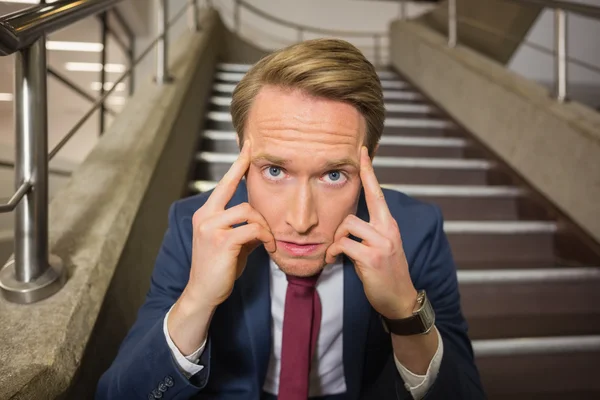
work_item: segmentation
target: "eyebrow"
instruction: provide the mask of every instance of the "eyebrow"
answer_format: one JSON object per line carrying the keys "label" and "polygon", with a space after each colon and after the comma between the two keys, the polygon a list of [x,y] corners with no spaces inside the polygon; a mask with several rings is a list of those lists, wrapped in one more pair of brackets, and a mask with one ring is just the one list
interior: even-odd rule
{"label": "eyebrow", "polygon": [[337,169],[348,166],[355,168],[353,169],[359,170],[360,168],[359,164],[354,160],[349,158],[343,158],[341,159],[335,160],[331,160],[326,163],[326,168],[329,169]]}
{"label": "eyebrow", "polygon": [[254,163],[262,161],[266,161],[271,164],[282,166],[286,166],[285,165],[290,163],[290,160],[272,155],[265,153],[261,153],[256,156],[252,158],[251,163]]}
{"label": "eyebrow", "polygon": [[[271,164],[279,166],[284,166],[292,162],[290,160],[269,154],[265,153],[261,153],[256,156],[252,158],[251,162],[254,163],[262,161],[266,161]],[[332,160],[328,161],[325,165],[325,169],[339,169],[348,166],[358,170],[360,169],[358,162],[350,158],[341,158],[343,159]]]}

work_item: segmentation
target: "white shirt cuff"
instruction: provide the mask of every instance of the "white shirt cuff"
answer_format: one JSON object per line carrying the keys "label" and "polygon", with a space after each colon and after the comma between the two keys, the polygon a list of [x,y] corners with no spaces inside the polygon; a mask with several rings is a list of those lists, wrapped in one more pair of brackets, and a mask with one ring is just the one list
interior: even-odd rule
{"label": "white shirt cuff", "polygon": [[415,374],[402,365],[394,354],[394,360],[398,371],[405,383],[405,387],[412,395],[413,399],[418,400],[422,399],[433,384],[438,374],[443,355],[443,342],[440,333],[434,325],[434,328],[438,336],[438,347],[432,359],[425,375],[419,375]]}
{"label": "white shirt cuff", "polygon": [[163,325],[163,330],[167,343],[176,362],[182,374],[189,379],[192,376],[201,371],[204,367],[203,365],[199,365],[198,362],[203,352],[206,345],[206,339],[198,349],[193,353],[185,357],[176,346],[172,340],[168,331],[167,320],[172,307],[164,318]]}

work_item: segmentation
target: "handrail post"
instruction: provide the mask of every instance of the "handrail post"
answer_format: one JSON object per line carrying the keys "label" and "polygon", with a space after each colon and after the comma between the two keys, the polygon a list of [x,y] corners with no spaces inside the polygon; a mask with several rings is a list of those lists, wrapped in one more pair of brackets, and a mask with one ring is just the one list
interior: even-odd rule
{"label": "handrail post", "polygon": [[407,19],[406,4],[406,0],[399,0],[400,2],[400,20],[405,20]]}
{"label": "handrail post", "polygon": [[196,32],[200,31],[199,10],[199,5],[198,0],[189,0],[190,4],[190,11],[191,15],[190,19],[191,29],[192,31]]}
{"label": "handrail post", "polygon": [[567,82],[568,78],[567,49],[567,14],[565,10],[559,9],[555,9],[555,24],[554,28],[555,34],[555,75],[556,97],[559,102],[565,102],[567,99]]}
{"label": "handrail post", "polygon": [[300,26],[298,29],[298,35],[297,40],[298,38],[298,43],[303,42],[304,40],[304,33],[302,28]]}
{"label": "handrail post", "polygon": [[448,47],[455,47],[457,43],[457,9],[456,0],[449,0],[448,5]]}
{"label": "handrail post", "polygon": [[235,32],[240,33],[240,9],[241,7],[240,0],[235,0],[234,9],[234,28]]}
{"label": "handrail post", "polygon": [[[107,12],[103,12],[100,17],[101,21],[101,41],[102,43],[101,62],[102,67],[100,73],[100,96],[103,97],[105,93],[106,75],[107,51],[108,22],[108,17]],[[102,135],[105,129],[105,118],[106,106],[104,101],[100,107],[99,114],[99,135]]]}
{"label": "handrail post", "polygon": [[156,59],[157,63],[156,82],[161,85],[172,81],[172,77],[169,75],[168,64],[168,0],[157,0],[157,14],[158,32],[161,37],[157,44]]}
{"label": "handrail post", "polygon": [[32,182],[33,190],[29,190],[21,200],[15,210],[15,254],[0,271],[0,286],[3,296],[9,301],[24,304],[35,302],[48,297],[60,290],[66,280],[66,271],[58,257],[48,255],[48,157],[47,130],[46,60],[45,37],[41,37],[29,47],[19,52],[16,57],[15,80],[15,108],[16,152],[15,169],[17,188],[24,181]]}

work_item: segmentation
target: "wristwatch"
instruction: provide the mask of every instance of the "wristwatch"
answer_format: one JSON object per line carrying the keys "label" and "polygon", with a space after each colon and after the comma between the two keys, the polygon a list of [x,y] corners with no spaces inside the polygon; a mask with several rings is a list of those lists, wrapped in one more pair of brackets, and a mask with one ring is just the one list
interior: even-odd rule
{"label": "wristwatch", "polygon": [[425,290],[418,291],[416,306],[412,316],[404,319],[388,319],[381,315],[380,316],[383,324],[384,330],[388,333],[404,336],[420,334],[427,334],[432,328],[435,322],[435,314],[430,302],[429,303]]}

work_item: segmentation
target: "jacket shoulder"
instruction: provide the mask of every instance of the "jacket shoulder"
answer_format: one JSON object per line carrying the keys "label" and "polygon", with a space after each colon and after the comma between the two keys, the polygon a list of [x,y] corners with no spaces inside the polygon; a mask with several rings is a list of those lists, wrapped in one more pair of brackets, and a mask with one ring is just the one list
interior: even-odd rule
{"label": "jacket shoulder", "polygon": [[383,189],[384,196],[389,209],[392,215],[399,225],[402,223],[412,222],[421,226],[430,228],[438,224],[442,218],[442,215],[439,207],[431,203],[416,199],[404,193],[390,189]]}

